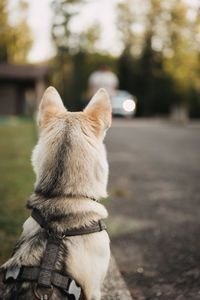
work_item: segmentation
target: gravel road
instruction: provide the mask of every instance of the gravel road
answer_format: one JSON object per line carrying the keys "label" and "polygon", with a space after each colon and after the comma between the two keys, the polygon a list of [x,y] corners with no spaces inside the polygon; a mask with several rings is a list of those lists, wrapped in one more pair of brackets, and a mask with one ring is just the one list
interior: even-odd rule
{"label": "gravel road", "polygon": [[106,140],[110,170],[109,190],[110,198],[106,204],[110,214],[109,223],[113,252],[122,274],[131,292],[133,299],[138,300],[195,300],[200,299],[200,123],[194,123],[182,126],[161,121],[147,120],[128,120],[118,119],[113,121],[113,125],[107,135]]}

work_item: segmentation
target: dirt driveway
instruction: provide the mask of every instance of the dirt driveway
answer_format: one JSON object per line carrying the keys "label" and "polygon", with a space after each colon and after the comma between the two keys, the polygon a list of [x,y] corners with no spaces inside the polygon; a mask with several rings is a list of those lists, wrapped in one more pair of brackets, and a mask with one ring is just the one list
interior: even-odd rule
{"label": "dirt driveway", "polygon": [[179,126],[156,121],[134,121],[117,120],[108,134],[106,140],[110,165],[110,178],[109,189],[111,196],[107,203],[110,216],[109,222],[112,239],[112,249],[122,273],[135,300],[154,300],[158,299],[167,300],[193,300],[200,299],[200,124]]}

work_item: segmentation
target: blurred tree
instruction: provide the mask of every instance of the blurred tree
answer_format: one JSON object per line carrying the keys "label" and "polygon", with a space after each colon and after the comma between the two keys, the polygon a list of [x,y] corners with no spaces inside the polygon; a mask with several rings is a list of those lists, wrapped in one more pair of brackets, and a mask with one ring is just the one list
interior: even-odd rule
{"label": "blurred tree", "polygon": [[0,61],[7,61],[8,59],[7,46],[6,46],[8,43],[7,34],[8,28],[10,31],[10,27],[8,24],[8,13],[6,9],[7,7],[7,2],[6,0],[2,0],[0,3]]}
{"label": "blurred tree", "polygon": [[121,33],[121,38],[124,45],[124,48],[130,48],[133,42],[136,38],[132,29],[132,26],[135,21],[136,23],[136,15],[133,10],[133,6],[131,4],[131,0],[126,0],[128,1],[120,2],[118,5],[118,20],[117,24],[118,28]]}
{"label": "blurred tree", "polygon": [[52,2],[52,6],[54,13],[54,17],[52,27],[52,36],[55,44],[59,52],[60,48],[63,53],[64,49],[66,52],[74,54],[81,50],[82,42],[83,40],[83,44],[85,44],[84,39],[84,34],[79,34],[71,30],[70,25],[72,18],[76,16],[84,5],[86,1],[87,0],[53,0]]}
{"label": "blurred tree", "polygon": [[101,31],[100,25],[97,22],[90,27],[78,33],[73,31],[71,27],[71,22],[78,14],[87,2],[86,0],[52,0],[52,7],[54,12],[54,16],[52,28],[52,37],[57,49],[57,55],[53,62],[55,69],[52,80],[54,85],[60,90],[67,107],[71,110],[81,109],[86,104],[88,79],[90,73],[96,69],[101,63],[107,63],[113,67],[115,59],[109,56],[101,54],[97,52],[96,43],[100,37]]}
{"label": "blurred tree", "polygon": [[0,62],[15,63],[22,63],[26,62],[28,52],[32,44],[32,41],[30,37],[30,31],[26,21],[26,14],[28,5],[25,1],[19,0],[17,8],[18,12],[17,13],[19,17],[19,22],[15,22],[15,24],[11,24],[9,21],[9,15],[10,13],[8,9],[8,0],[1,0],[0,3]]}
{"label": "blurred tree", "polygon": [[[52,78],[53,84],[60,90],[61,94],[69,109],[73,109],[74,104],[73,93],[74,79],[73,81],[74,73],[74,57],[77,44],[76,39],[78,38],[70,31],[69,24],[73,16],[78,12],[77,7],[81,4],[81,0],[69,0],[71,1],[63,0],[53,0],[51,3],[54,14],[53,22],[52,27],[52,37],[56,47],[57,51],[57,55],[53,61],[54,67],[54,73]],[[79,105],[76,103],[77,107]]]}
{"label": "blurred tree", "polygon": [[[138,0],[125,0],[118,5],[118,25],[124,45],[124,51],[119,62],[122,88],[128,89],[137,95],[139,100],[138,104],[139,114],[168,113],[173,105],[187,105],[188,109],[194,113],[193,102],[200,116],[200,111],[199,94],[200,96],[199,59],[200,25],[199,10],[193,8],[181,0],[141,0],[139,5]],[[122,78],[125,71],[126,73],[127,82]],[[126,30],[128,25],[129,30]]]}
{"label": "blurred tree", "polygon": [[[172,3],[171,11],[170,11],[172,22],[168,21],[168,29],[170,34],[169,41],[169,45],[165,57],[164,64],[164,68],[169,75],[174,79],[176,89],[184,106],[187,106],[190,111],[193,109],[192,98],[194,98],[194,93],[191,92],[196,90],[196,96],[200,91],[200,79],[199,75],[200,69],[200,47],[200,17],[200,8],[196,11],[193,10],[194,14],[190,20],[189,15],[192,11],[187,5],[180,0]],[[200,93],[196,101],[199,102],[199,114],[200,112]],[[166,49],[164,53],[165,55]]]}

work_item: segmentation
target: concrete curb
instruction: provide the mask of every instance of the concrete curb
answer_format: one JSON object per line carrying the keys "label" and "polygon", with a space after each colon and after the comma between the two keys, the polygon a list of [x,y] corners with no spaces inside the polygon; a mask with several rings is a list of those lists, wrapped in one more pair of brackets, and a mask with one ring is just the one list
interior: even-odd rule
{"label": "concrete curb", "polygon": [[132,300],[131,294],[130,293],[123,278],[122,277],[119,271],[115,260],[114,257],[111,257],[110,265],[109,268],[108,273],[104,282],[101,300]]}

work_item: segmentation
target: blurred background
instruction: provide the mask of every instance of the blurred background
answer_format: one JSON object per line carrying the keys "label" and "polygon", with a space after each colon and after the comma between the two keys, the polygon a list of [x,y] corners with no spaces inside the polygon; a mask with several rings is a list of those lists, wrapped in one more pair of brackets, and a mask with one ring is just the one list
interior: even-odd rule
{"label": "blurred background", "polygon": [[0,263],[4,262],[11,254],[14,246],[21,232],[21,226],[29,213],[23,207],[33,190],[34,176],[30,162],[31,152],[37,140],[37,132],[33,117],[45,88],[49,85],[55,86],[60,93],[67,108],[72,111],[79,110],[85,106],[98,87],[105,86],[110,93],[114,115],[122,117],[113,119],[113,124],[105,140],[107,147],[110,166],[109,197],[104,202],[109,211],[108,227],[112,243],[112,251],[134,299],[141,300],[195,300],[200,299],[200,241],[199,237],[200,219],[200,150],[200,11],[200,0],[39,0],[0,0],[0,172],[1,176],[0,185],[1,200],[0,219]]}
{"label": "blurred background", "polygon": [[0,0],[0,95],[1,99],[0,114],[29,114],[34,108],[35,102],[39,100],[42,91],[47,84],[55,85],[59,90],[68,108],[72,110],[80,109],[87,98],[89,75],[103,64],[117,75],[119,80],[119,89],[128,91],[137,98],[137,105],[136,116],[168,116],[181,111],[184,116],[194,118],[200,117],[200,61],[199,46],[200,42],[199,5],[199,0],[118,0],[72,0],[68,1],[34,0]]}

